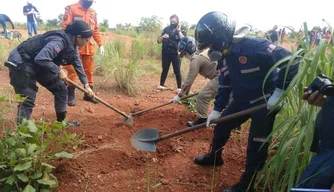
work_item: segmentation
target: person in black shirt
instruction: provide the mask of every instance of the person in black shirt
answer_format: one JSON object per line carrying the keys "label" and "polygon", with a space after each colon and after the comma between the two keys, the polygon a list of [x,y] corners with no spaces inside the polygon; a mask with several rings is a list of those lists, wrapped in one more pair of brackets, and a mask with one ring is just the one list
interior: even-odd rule
{"label": "person in black shirt", "polygon": [[182,79],[180,67],[181,63],[181,61],[177,51],[177,47],[180,40],[182,38],[186,35],[186,31],[182,30],[181,29],[181,25],[180,25],[178,16],[174,14],[170,18],[170,24],[168,27],[164,28],[162,32],[160,37],[157,40],[158,43],[162,43],[162,71],[160,80],[160,84],[157,88],[162,90],[166,88],[164,84],[167,77],[170,65],[171,62],[173,66],[173,70],[176,77],[177,85],[177,91],[178,93],[181,89]]}
{"label": "person in black shirt", "polygon": [[36,14],[39,15],[39,11],[37,9],[31,2],[32,1],[27,1],[27,6],[26,4],[23,8],[23,14],[27,16],[27,21],[28,31],[29,37],[32,37],[32,30],[34,30],[34,34],[37,35],[38,35],[38,25],[37,18]]}
{"label": "person in black shirt", "polygon": [[4,14],[0,14],[0,24],[1,24],[4,31],[4,34],[5,38],[8,38],[8,34],[6,26],[6,22],[9,22],[11,24],[13,31],[14,29],[14,25],[10,18],[6,15]]}

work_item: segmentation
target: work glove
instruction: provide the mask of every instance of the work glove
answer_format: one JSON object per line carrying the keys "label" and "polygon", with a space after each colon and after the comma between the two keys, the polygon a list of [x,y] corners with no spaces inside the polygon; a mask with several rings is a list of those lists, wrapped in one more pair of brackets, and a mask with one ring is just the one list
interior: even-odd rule
{"label": "work glove", "polygon": [[102,44],[99,48],[100,50],[100,55],[103,56],[104,56],[105,52],[104,47]]}
{"label": "work glove", "polygon": [[[284,90],[278,88],[277,87],[274,91],[273,95],[270,97],[267,103],[267,109],[270,110],[271,110],[273,106],[275,106],[278,101],[279,101],[282,96],[284,92]],[[279,107],[282,107],[283,103],[284,102],[280,102],[279,105]]]}
{"label": "work glove", "polygon": [[207,117],[206,126],[208,129],[210,126],[210,122],[213,120],[217,119],[221,116],[221,112],[214,110],[210,113],[210,114],[208,118]]}
{"label": "work glove", "polygon": [[171,101],[170,99],[170,103],[172,101],[173,103],[177,103],[181,100],[181,96],[180,98],[177,94]]}

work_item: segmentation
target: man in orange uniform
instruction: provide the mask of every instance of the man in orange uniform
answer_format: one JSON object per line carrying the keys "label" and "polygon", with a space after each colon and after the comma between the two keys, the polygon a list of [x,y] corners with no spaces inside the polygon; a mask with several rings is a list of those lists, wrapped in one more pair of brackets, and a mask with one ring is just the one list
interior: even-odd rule
{"label": "man in orange uniform", "polygon": [[[102,44],[101,36],[99,31],[96,13],[94,9],[90,8],[93,3],[93,0],[80,0],[79,2],[68,6],[65,9],[65,13],[63,19],[62,27],[65,28],[67,25],[75,20],[82,20],[89,24],[93,31],[93,38],[99,47],[101,55],[104,55],[104,48]],[[93,91],[93,87],[94,57],[96,49],[95,44],[91,39],[86,46],[79,48],[80,58],[82,62],[85,73],[88,79],[88,83]],[[75,106],[75,87],[68,84],[68,100],[67,104],[70,106]],[[72,65],[62,67],[68,71],[68,78],[72,80],[72,81],[76,81],[76,73]],[[84,100],[89,101],[95,104],[99,102],[93,98],[87,97],[89,96],[85,94],[83,98]]]}

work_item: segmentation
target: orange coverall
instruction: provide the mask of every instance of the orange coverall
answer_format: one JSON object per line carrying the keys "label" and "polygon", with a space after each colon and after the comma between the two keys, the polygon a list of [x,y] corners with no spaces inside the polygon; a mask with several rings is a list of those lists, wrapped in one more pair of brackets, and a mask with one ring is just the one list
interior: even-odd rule
{"label": "orange coverall", "polygon": [[[86,76],[87,76],[89,85],[93,86],[94,58],[96,48],[95,43],[96,42],[99,47],[102,46],[102,42],[101,37],[98,26],[97,17],[95,10],[91,8],[87,9],[83,8],[80,2],[73,4],[66,7],[64,17],[63,16],[62,28],[65,29],[67,25],[75,20],[80,19],[84,21],[89,25],[90,25],[93,31],[93,37],[85,47],[79,47],[79,52],[80,56]],[[68,66],[63,66],[63,70],[64,69],[68,71],[68,78],[75,82],[76,82],[77,76],[75,71],[72,65],[66,65]],[[93,39],[95,40],[94,43]]]}

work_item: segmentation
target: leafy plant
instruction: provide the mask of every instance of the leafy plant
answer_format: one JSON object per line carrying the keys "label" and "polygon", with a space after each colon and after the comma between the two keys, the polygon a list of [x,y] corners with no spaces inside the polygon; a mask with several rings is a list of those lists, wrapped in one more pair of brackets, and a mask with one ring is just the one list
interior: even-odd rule
{"label": "leafy plant", "polygon": [[118,89],[126,93],[131,96],[135,96],[136,92],[136,90],[134,86],[134,82],[137,71],[137,68],[139,63],[137,58],[133,58],[126,60],[122,57],[117,46],[109,45],[111,46],[108,46],[107,62],[105,63],[108,73],[107,80],[111,75],[114,80],[115,80],[116,86]]}
{"label": "leafy plant", "polygon": [[73,155],[66,151],[76,149],[83,141],[76,133],[66,133],[66,122],[47,123],[42,119],[38,121],[25,120],[14,130],[6,129],[4,132],[4,136],[0,140],[0,192],[11,192],[15,191],[22,192],[33,192],[37,191],[44,192],[48,192],[57,187],[58,183],[57,178],[52,173],[52,171],[55,167],[50,164],[53,160],[65,158],[72,158]]}
{"label": "leafy plant", "polygon": [[196,111],[197,96],[195,96],[190,98],[184,99],[182,100],[181,103],[186,105],[189,111],[193,113],[197,112]]}

